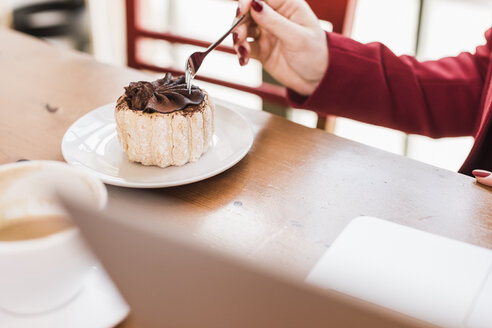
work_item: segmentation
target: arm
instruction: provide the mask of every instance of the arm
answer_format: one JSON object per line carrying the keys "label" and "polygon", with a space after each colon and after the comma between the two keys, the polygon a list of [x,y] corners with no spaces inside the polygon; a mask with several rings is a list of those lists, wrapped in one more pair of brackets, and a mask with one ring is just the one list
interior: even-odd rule
{"label": "arm", "polygon": [[414,57],[408,56],[397,57],[386,47],[379,43],[363,44],[334,33],[328,33],[327,38],[329,53],[329,64],[324,76],[315,91],[308,97],[302,96],[291,90],[288,91],[289,98],[296,107],[312,109],[323,113],[336,115],[397,129],[410,133],[415,133],[435,137],[472,135],[480,117],[479,112],[487,66],[490,56],[492,44],[492,29],[485,34],[489,45],[478,47],[475,54],[463,53],[456,57],[443,58],[437,61],[418,62]]}

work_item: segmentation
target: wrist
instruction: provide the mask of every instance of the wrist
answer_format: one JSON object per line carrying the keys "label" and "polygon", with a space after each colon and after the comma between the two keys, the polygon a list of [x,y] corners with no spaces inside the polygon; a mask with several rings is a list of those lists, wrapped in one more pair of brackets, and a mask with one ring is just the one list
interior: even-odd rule
{"label": "wrist", "polygon": [[329,64],[329,59],[328,38],[325,32],[322,30],[322,43],[318,43],[318,47],[313,47],[312,53],[318,54],[312,59],[318,59],[312,61],[312,68],[310,74],[303,77],[304,83],[300,85],[296,88],[291,88],[295,91],[301,95],[305,96],[309,96],[317,89],[327,72]]}

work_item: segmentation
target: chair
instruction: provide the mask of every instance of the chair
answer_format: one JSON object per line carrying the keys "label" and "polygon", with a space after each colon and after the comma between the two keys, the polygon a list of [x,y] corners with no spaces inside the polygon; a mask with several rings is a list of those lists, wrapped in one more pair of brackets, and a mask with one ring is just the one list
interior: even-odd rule
{"label": "chair", "polygon": [[[170,67],[162,67],[147,63],[138,57],[137,41],[141,38],[146,38],[162,40],[172,43],[193,45],[203,47],[208,47],[209,43],[204,41],[168,32],[163,33],[149,30],[142,28],[137,21],[139,6],[139,0],[126,0],[127,55],[127,62],[129,67],[148,70],[158,72],[170,72],[174,74],[183,74],[183,71]],[[321,20],[325,20],[331,22],[333,26],[333,31],[347,35],[350,34],[355,5],[356,0],[311,0],[307,1]],[[288,104],[285,97],[286,91],[284,87],[268,82],[264,81],[260,86],[254,87],[217,79],[197,74],[196,78],[203,81],[228,87],[260,96],[264,101],[282,106],[282,108],[287,108]],[[322,117],[318,119],[318,127],[327,128],[332,122]],[[225,46],[220,46],[216,49],[226,53],[235,54],[234,48]]]}
{"label": "chair", "polygon": [[[76,0],[64,1],[58,0],[24,5],[16,8],[13,11],[12,27],[16,30],[37,37],[63,37],[67,36],[71,37],[79,50],[84,50],[89,41],[87,33],[84,28],[81,18],[86,8],[84,0]],[[59,15],[56,17],[61,17],[58,22],[51,24],[41,24],[37,23],[34,17],[42,13],[53,13]]]}

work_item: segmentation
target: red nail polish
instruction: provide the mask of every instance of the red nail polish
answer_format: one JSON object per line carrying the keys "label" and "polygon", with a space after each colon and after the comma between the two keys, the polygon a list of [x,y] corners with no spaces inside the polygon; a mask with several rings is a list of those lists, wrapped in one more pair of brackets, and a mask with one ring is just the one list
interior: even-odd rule
{"label": "red nail polish", "polygon": [[236,11],[236,17],[240,17],[239,16],[241,12],[240,8],[238,7]]}
{"label": "red nail polish", "polygon": [[473,170],[473,172],[472,172],[475,177],[480,178],[484,178],[488,177],[491,173],[487,171],[483,170]]}
{"label": "red nail polish", "polygon": [[238,41],[238,35],[235,31],[232,36],[233,40],[233,42],[235,45]]}
{"label": "red nail polish", "polygon": [[263,4],[257,0],[253,0],[251,4],[251,7],[257,12],[261,12],[263,9]]}
{"label": "red nail polish", "polygon": [[245,47],[241,45],[240,47],[239,45],[238,51],[241,57],[247,57],[247,51]]}
{"label": "red nail polish", "polygon": [[240,57],[239,60],[239,64],[242,66],[244,66],[246,62],[244,57]]}

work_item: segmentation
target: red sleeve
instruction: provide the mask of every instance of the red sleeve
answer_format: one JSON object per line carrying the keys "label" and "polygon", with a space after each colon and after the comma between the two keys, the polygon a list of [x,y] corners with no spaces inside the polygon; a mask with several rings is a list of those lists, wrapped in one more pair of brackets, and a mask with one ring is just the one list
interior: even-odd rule
{"label": "red sleeve", "polygon": [[480,116],[480,106],[486,73],[492,49],[492,28],[486,32],[487,45],[478,47],[475,54],[463,53],[455,57],[444,58],[436,61],[419,62],[412,56],[397,56],[381,43],[362,44],[353,40],[334,33],[327,33],[327,40],[329,47],[329,66],[322,81],[313,94],[308,97],[303,97],[289,89],[288,96],[293,106],[310,109],[323,113],[350,118],[411,133],[421,134],[432,137],[457,136],[472,135]]}

